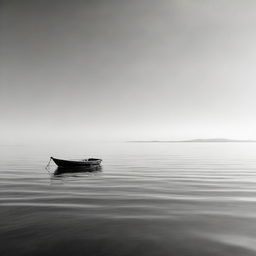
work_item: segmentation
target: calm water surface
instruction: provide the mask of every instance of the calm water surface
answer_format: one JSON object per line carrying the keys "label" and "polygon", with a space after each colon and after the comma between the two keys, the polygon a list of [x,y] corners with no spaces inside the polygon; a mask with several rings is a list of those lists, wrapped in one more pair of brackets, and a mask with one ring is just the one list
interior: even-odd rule
{"label": "calm water surface", "polygon": [[[92,255],[96,256],[135,255],[191,255],[238,256],[256,255],[256,143],[147,143],[143,144],[129,143],[101,143],[78,145],[0,146],[0,242],[0,255]],[[47,173],[44,168],[51,155],[70,158],[91,156],[103,158],[103,169],[97,172],[56,175]],[[54,173],[55,167],[52,163],[50,172]]]}

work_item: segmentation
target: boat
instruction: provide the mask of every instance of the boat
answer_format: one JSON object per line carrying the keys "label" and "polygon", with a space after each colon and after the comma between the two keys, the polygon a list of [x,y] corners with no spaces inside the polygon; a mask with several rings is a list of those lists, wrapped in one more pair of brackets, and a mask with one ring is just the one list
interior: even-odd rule
{"label": "boat", "polygon": [[49,158],[59,167],[65,167],[63,168],[72,167],[84,167],[88,168],[99,167],[101,165],[102,159],[92,158],[77,160],[72,160],[58,159],[53,157]]}

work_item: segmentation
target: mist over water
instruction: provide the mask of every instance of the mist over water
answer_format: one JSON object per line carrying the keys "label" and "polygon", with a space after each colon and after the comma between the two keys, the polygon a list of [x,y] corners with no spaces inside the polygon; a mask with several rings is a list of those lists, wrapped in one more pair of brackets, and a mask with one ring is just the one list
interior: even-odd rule
{"label": "mist over water", "polygon": [[[0,254],[5,256],[14,255],[157,255],[205,255],[224,256],[235,255],[244,256],[256,254],[255,242],[256,238],[256,143],[178,143],[164,144],[148,143],[144,144],[136,143],[87,143],[83,144],[26,146],[1,146],[0,175],[0,233],[1,239]],[[52,163],[50,175],[44,168],[51,155],[63,158],[98,157],[103,159],[103,169],[97,172],[56,175],[52,174],[56,167]]]}

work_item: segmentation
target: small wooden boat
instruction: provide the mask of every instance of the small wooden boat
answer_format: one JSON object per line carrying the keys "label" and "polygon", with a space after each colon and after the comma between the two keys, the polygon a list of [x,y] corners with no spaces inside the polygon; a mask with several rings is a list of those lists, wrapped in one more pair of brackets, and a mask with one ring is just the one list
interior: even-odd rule
{"label": "small wooden boat", "polygon": [[79,160],[69,160],[59,159],[51,157],[51,158],[58,167],[84,167],[91,168],[100,166],[102,161],[101,159],[91,158]]}

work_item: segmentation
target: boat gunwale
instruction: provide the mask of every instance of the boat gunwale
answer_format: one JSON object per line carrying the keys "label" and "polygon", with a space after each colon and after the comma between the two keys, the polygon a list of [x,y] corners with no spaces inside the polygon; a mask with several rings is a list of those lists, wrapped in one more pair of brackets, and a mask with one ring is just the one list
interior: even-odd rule
{"label": "boat gunwale", "polygon": [[79,167],[77,166],[83,167],[81,166],[92,168],[90,167],[96,166],[100,166],[102,161],[102,159],[91,158],[93,159],[91,160],[89,160],[90,158],[88,160],[86,159],[82,161],[83,160],[68,160],[60,159],[52,157],[51,156],[51,160],[59,167]]}
{"label": "boat gunwale", "polygon": [[101,159],[97,159],[95,158],[92,160],[89,159],[91,158],[87,159],[62,159],[51,157],[52,160],[54,161],[54,160],[66,162],[82,163],[87,163],[100,162],[103,160]]}

